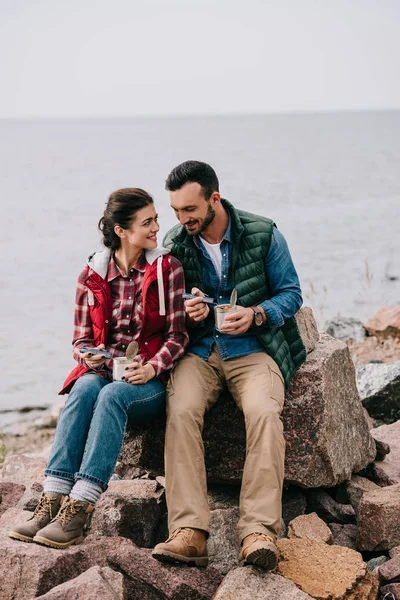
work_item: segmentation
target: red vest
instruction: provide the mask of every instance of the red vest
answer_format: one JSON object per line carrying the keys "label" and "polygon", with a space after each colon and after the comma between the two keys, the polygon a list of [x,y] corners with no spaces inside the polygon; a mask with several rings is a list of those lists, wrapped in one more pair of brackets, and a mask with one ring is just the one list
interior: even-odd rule
{"label": "red vest", "polygon": [[[140,351],[143,357],[147,360],[152,358],[164,343],[164,333],[166,321],[166,315],[160,315],[157,276],[157,266],[158,258],[151,265],[147,264],[142,284],[143,312],[143,319],[142,328],[138,340]],[[94,295],[94,304],[88,306],[92,323],[95,347],[101,344],[107,345],[107,341],[112,312],[112,301],[110,284],[94,271],[87,265],[86,274],[81,281]],[[59,394],[69,393],[77,379],[90,370],[86,366],[78,364],[67,377]],[[164,286],[164,290],[168,291],[168,281],[170,265],[170,260],[168,255],[162,257],[162,270]],[[165,383],[168,377],[168,373],[164,372],[158,377]]]}

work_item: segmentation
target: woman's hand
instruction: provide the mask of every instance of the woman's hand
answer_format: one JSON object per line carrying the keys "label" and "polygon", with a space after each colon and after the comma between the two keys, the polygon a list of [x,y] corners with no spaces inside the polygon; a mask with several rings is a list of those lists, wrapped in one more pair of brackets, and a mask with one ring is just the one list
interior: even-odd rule
{"label": "woman's hand", "polygon": [[147,363],[144,366],[140,360],[138,359],[127,365],[125,374],[122,379],[126,382],[132,384],[144,384],[155,377],[156,373],[154,368],[151,364]]}
{"label": "woman's hand", "polygon": [[[102,366],[108,359],[100,354],[98,355],[94,355],[89,352],[80,352],[80,356],[85,359],[86,364],[89,368],[96,369]],[[96,349],[105,350],[105,344],[101,344],[96,347]]]}

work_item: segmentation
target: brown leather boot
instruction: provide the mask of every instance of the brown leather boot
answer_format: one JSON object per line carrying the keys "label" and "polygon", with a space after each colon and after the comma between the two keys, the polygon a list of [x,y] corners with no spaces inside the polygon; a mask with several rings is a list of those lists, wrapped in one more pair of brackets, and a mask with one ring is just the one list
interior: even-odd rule
{"label": "brown leather boot", "polygon": [[273,537],[262,533],[252,533],[244,538],[242,548],[239,557],[239,562],[243,561],[243,565],[251,564],[266,570],[272,570],[276,568],[278,560],[278,551]]}
{"label": "brown leather boot", "polygon": [[79,544],[83,539],[83,528],[89,515],[95,508],[90,504],[76,499],[66,498],[55,518],[45,527],[38,532],[32,541],[48,546],[59,549],[66,548],[73,544]]}
{"label": "brown leather boot", "polygon": [[17,526],[8,533],[9,537],[18,540],[28,542],[32,542],[36,533],[48,524],[57,514],[63,501],[67,497],[60,494],[48,494],[42,493],[38,504],[31,518],[27,522]]}
{"label": "brown leather boot", "polygon": [[206,541],[206,535],[202,530],[189,528],[179,528],[172,533],[165,543],[161,543],[156,546],[151,555],[156,559],[162,562],[177,562],[189,564],[193,564],[197,566],[207,566],[208,562],[207,546]]}

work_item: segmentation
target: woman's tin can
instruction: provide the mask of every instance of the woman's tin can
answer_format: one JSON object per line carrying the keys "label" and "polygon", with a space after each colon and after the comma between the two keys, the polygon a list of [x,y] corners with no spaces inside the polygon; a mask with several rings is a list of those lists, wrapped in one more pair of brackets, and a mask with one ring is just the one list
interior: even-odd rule
{"label": "woman's tin can", "polygon": [[113,381],[122,381],[122,377],[124,376],[126,371],[125,370],[127,365],[131,363],[132,361],[125,357],[117,357],[113,359]]}

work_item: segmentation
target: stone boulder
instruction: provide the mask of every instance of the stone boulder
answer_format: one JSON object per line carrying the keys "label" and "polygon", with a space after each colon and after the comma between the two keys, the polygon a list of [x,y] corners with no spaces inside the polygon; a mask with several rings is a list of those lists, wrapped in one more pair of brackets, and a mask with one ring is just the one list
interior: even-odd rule
{"label": "stone boulder", "polygon": [[373,475],[374,481],[377,481],[386,486],[400,483],[400,420],[390,425],[383,425],[372,430],[371,434],[374,439],[390,447],[390,452],[385,456],[384,460],[373,463]]}
{"label": "stone boulder", "polygon": [[232,569],[238,566],[238,559],[241,547],[238,539],[237,528],[237,523],[239,519],[239,508],[229,508],[227,509],[218,509],[211,511],[211,515],[210,536],[207,542],[209,558],[209,565],[223,574],[227,573]]}
{"label": "stone boulder", "polygon": [[155,480],[136,479],[130,480],[111,481],[108,489],[101,497],[97,504],[88,528],[89,533],[111,537],[124,536],[140,546],[149,548],[153,546],[159,521],[165,509],[163,500],[164,496],[164,491]]}
{"label": "stone boulder", "polygon": [[400,581],[400,556],[396,556],[383,564],[383,565],[379,566],[378,570],[379,576],[381,580],[387,583],[392,582],[396,582]]}
{"label": "stone boulder", "polygon": [[352,506],[354,510],[356,515],[358,514],[358,507],[362,497],[364,493],[377,490],[379,487],[378,485],[366,478],[361,476],[353,475],[353,476],[346,486],[349,499]]}
{"label": "stone boulder", "polygon": [[310,596],[299,589],[297,586],[287,579],[276,574],[264,572],[253,567],[241,567],[231,571],[224,579],[213,600],[301,600],[312,600]]}
{"label": "stone boulder", "polygon": [[342,600],[349,597],[350,593],[355,591],[361,583],[365,584],[367,569],[362,557],[358,552],[345,547],[328,545],[317,541],[294,539],[288,540],[279,540],[278,545],[280,556],[278,564],[278,570],[279,574],[291,580],[301,589],[312,597],[321,600]]}
{"label": "stone boulder", "polygon": [[1,600],[28,600],[47,593],[55,587],[77,577],[92,567],[109,567],[123,574],[128,597],[133,600],[207,600],[211,600],[223,577],[216,570],[209,567],[205,569],[191,569],[164,565],[151,557],[151,550],[139,548],[126,538],[110,538],[90,535],[83,543],[61,551],[37,545],[19,542],[6,537],[2,531],[0,537],[0,579],[2,583]]}
{"label": "stone boulder", "polygon": [[44,471],[47,465],[46,461],[42,458],[34,457],[22,454],[12,454],[14,455],[7,456],[0,471],[0,481],[10,482],[22,485],[27,488],[34,483],[42,484],[45,478]]}
{"label": "stone boulder", "polygon": [[345,524],[346,523],[355,523],[355,512],[353,508],[350,504],[342,504],[333,499],[328,493],[320,489],[315,490],[311,490],[308,494],[308,510],[314,511],[325,521],[329,523],[333,522]]}
{"label": "stone boulder", "polygon": [[370,363],[357,368],[357,385],[363,405],[367,410],[371,417],[390,424],[400,419],[400,361],[390,363],[384,363],[380,364]]}
{"label": "stone boulder", "polygon": [[289,523],[288,530],[288,539],[302,539],[315,540],[327,543],[332,543],[332,532],[322,519],[320,519],[316,513],[310,513],[298,517]]}
{"label": "stone boulder", "polygon": [[400,338],[400,305],[392,305],[390,306],[386,306],[382,308],[372,317],[366,322],[365,327],[368,332],[379,339],[386,339],[390,337],[395,338]]}
{"label": "stone boulder", "polygon": [[15,506],[23,495],[25,491],[25,485],[15,483],[0,481],[0,516],[9,508]]}
{"label": "stone boulder", "polygon": [[314,317],[311,307],[302,307],[295,316],[298,328],[308,355],[315,347],[319,339],[319,334],[317,324]]}
{"label": "stone boulder", "polygon": [[[352,472],[360,470],[375,459],[375,445],[366,422],[356,387],[354,367],[347,347],[344,343],[323,334],[301,369],[295,374],[286,395],[286,405],[282,416],[285,430],[286,448],[286,461],[285,465],[286,483],[307,487],[330,487],[350,478]],[[245,454],[245,432],[243,416],[230,397],[223,396],[206,416],[203,435],[208,479],[209,483],[240,484]],[[142,467],[158,476],[163,470],[163,454],[165,426],[162,420],[146,426],[135,426],[129,430],[121,453],[119,474],[123,475],[134,467]]]}
{"label": "stone boulder", "polygon": [[393,583],[381,587],[380,591],[381,595],[380,598],[383,600],[400,600],[400,583]]}
{"label": "stone boulder", "polygon": [[89,569],[77,577],[55,587],[45,594],[37,597],[42,600],[71,600],[75,599],[84,600],[91,600],[95,599],[108,600],[127,600],[127,595],[123,575],[107,567],[102,567],[94,566]]}
{"label": "stone boulder", "polygon": [[339,317],[332,319],[325,324],[324,329],[326,333],[335,338],[344,341],[350,341],[359,343],[364,341],[367,332],[362,322],[354,318]]}
{"label": "stone boulder", "polygon": [[349,548],[356,550],[357,548],[356,542],[357,536],[357,526],[353,524],[346,524],[330,523],[329,527],[332,533],[332,544]]}
{"label": "stone boulder", "polygon": [[357,545],[360,550],[376,551],[383,550],[388,550],[400,544],[400,484],[387,487],[381,488],[364,493],[358,505],[358,515],[357,522],[358,530]]}
{"label": "stone boulder", "polygon": [[[379,585],[379,581],[376,575],[368,572],[360,554],[347,548],[341,548],[337,546],[327,546],[318,542],[309,542],[290,546],[291,540],[279,542],[281,553],[281,559],[278,566],[278,570],[294,581],[298,586],[318,600],[377,600]],[[301,540],[292,540],[299,543]]]}

